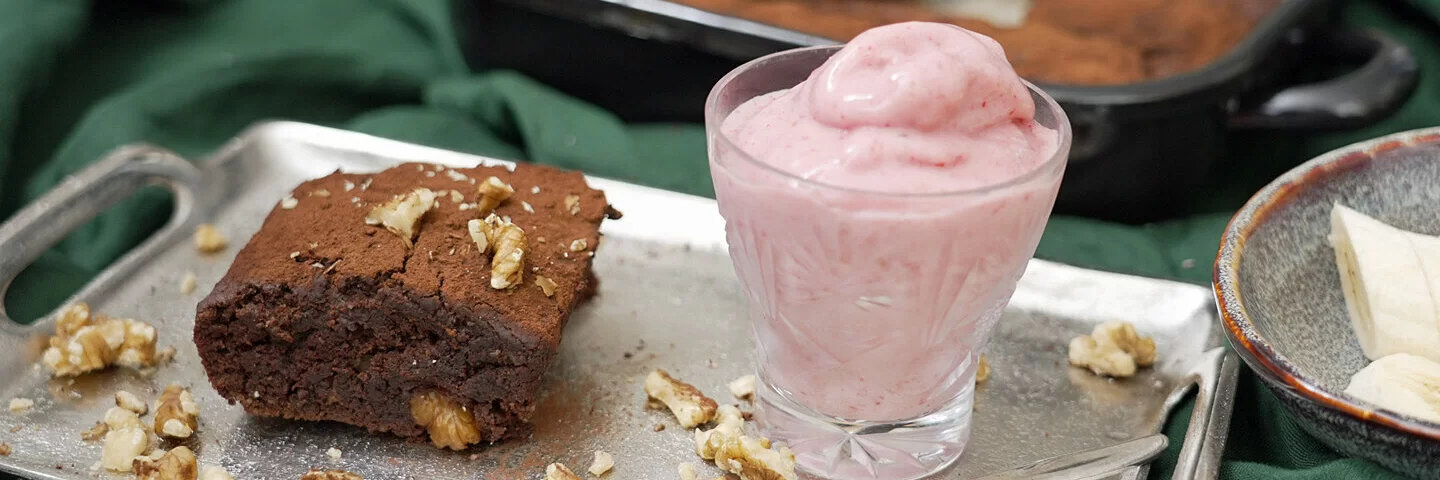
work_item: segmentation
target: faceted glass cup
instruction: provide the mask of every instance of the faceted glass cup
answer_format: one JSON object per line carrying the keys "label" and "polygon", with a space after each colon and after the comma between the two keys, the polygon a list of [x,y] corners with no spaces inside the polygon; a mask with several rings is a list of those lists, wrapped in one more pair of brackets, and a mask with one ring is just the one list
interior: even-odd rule
{"label": "faceted glass cup", "polygon": [[749,301],[758,365],[757,420],[767,436],[790,446],[803,470],[829,479],[920,478],[944,468],[958,459],[968,441],[977,361],[1035,249],[1052,208],[1068,156],[1071,134],[1065,113],[1048,95],[1026,82],[1035,104],[1035,121],[1057,133],[1056,152],[1034,170],[999,184],[952,192],[911,194],[902,184],[883,192],[838,187],[811,181],[771,166],[742,151],[721,130],[728,115],[751,98],[797,86],[841,47],[827,46],[784,51],[754,60],[729,73],[711,90],[706,109],[708,148],[717,201],[725,220],[730,256]]}

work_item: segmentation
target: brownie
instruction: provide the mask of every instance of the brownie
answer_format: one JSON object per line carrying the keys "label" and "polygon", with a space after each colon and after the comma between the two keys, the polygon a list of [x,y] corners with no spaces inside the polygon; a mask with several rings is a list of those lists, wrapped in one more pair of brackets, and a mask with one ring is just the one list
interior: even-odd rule
{"label": "brownie", "polygon": [[[377,174],[334,174],[302,184],[272,210],[261,228],[237,256],[229,271],[198,306],[193,338],[212,385],[220,395],[256,416],[336,421],[423,441],[428,433],[412,413],[412,399],[435,394],[470,413],[480,433],[462,444],[511,438],[526,433],[544,374],[555,356],[568,315],[596,289],[591,266],[602,220],[619,214],[608,205],[603,192],[589,188],[581,174],[540,166],[448,168],[411,162]],[[516,191],[494,211],[523,229],[528,243],[520,283],[502,290],[491,287],[491,255],[480,253],[467,231],[467,221],[480,217],[477,186],[494,175]],[[439,194],[434,205],[421,219],[412,247],[385,227],[366,224],[371,209],[421,186]],[[548,294],[535,282],[541,275],[557,284]],[[577,238],[587,243],[585,250],[571,251]]]}

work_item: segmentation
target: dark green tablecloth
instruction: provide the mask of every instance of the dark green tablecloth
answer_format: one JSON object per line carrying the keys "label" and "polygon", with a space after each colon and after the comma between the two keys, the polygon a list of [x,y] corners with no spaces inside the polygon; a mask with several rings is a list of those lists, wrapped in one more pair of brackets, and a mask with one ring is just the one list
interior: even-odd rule
{"label": "dark green tablecloth", "polygon": [[[113,147],[130,142],[152,142],[196,158],[249,124],[262,119],[286,118],[329,125],[451,149],[580,169],[603,176],[701,195],[710,195],[701,127],[694,125],[625,125],[609,114],[510,72],[471,73],[460,58],[444,0],[192,0],[0,0],[0,219],[5,217]],[[1394,131],[1440,124],[1440,80],[1431,74],[1403,111],[1380,125],[1353,133],[1305,136],[1256,133],[1236,136],[1226,167],[1228,176],[1195,201],[1207,215],[1143,226],[1124,226],[1064,217],[1051,220],[1038,256],[1082,266],[1205,284],[1224,221],[1249,193],[1288,167],[1335,146]],[[1242,380],[1223,473],[1225,478],[1384,478],[1392,475],[1368,462],[1341,457],[1305,435],[1248,372]],[[12,314],[24,320],[42,315],[155,227],[165,207],[163,198],[146,195],[103,215],[52,250],[12,285],[4,301]],[[1351,1],[1345,16],[1346,23],[1384,28],[1416,49],[1427,72],[1440,72],[1440,38],[1412,11],[1397,13],[1390,1]],[[1156,478],[1168,478],[1189,410],[1184,408],[1170,424],[1171,448],[1158,463]],[[1428,1],[1421,8],[1440,13],[1440,6]]]}

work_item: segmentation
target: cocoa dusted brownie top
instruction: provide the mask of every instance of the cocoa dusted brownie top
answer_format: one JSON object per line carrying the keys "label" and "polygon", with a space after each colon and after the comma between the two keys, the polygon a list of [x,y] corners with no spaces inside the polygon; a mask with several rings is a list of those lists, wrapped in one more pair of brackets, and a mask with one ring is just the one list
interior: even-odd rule
{"label": "cocoa dusted brownie top", "polygon": [[[427,164],[404,164],[379,174],[335,174],[303,183],[273,209],[263,226],[238,255],[226,276],[201,306],[230,297],[228,290],[250,285],[308,285],[317,274],[385,279],[425,296],[437,295],[447,303],[487,307],[502,315],[519,336],[558,345],[560,331],[571,308],[594,288],[589,269],[599,238],[597,226],[607,216],[619,218],[600,191],[589,188],[581,173],[520,164],[512,172],[503,167],[451,168]],[[496,247],[482,255],[466,226],[472,220],[485,217],[480,187],[492,176],[515,190],[493,213],[523,229],[527,246],[518,282],[508,289],[493,288],[491,259]],[[434,204],[415,227],[413,246],[408,246],[401,236],[366,218],[376,207],[422,187],[435,194]],[[554,283],[551,293],[541,286]]]}

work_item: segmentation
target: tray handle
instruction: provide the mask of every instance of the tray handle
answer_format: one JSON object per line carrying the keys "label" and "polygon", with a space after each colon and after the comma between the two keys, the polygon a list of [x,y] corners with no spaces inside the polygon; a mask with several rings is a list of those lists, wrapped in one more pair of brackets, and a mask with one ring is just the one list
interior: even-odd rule
{"label": "tray handle", "polygon": [[[149,146],[137,145],[118,148],[90,166],[66,178],[57,186],[16,213],[0,227],[0,299],[17,276],[46,250],[61,240],[74,229],[146,186],[163,185],[175,195],[175,211],[161,232],[178,228],[194,205],[193,192],[200,179],[198,170],[182,158],[166,150]],[[23,334],[27,328],[13,321],[0,301],[0,333]],[[136,261],[137,254],[150,249],[142,246],[117,262],[116,267]],[[91,293],[83,290],[74,296],[81,299]],[[163,235],[151,235],[147,245]],[[125,270],[111,267],[107,274]]]}
{"label": "tray handle", "polygon": [[1229,118],[1229,127],[1240,129],[1345,129],[1362,127],[1382,120],[1401,107],[1416,89],[1419,77],[1419,64],[1410,48],[1383,32],[1371,30],[1341,30],[1318,35],[1306,41],[1306,47],[1315,62],[1326,63],[1364,58],[1363,65],[1341,76],[1323,81],[1284,88],[1265,99],[1252,110],[1237,112]]}
{"label": "tray handle", "polygon": [[1224,346],[1207,351],[1194,374],[1197,381],[1197,392],[1195,405],[1171,480],[1213,479],[1217,478],[1233,411],[1233,406],[1238,374],[1238,358]]}

